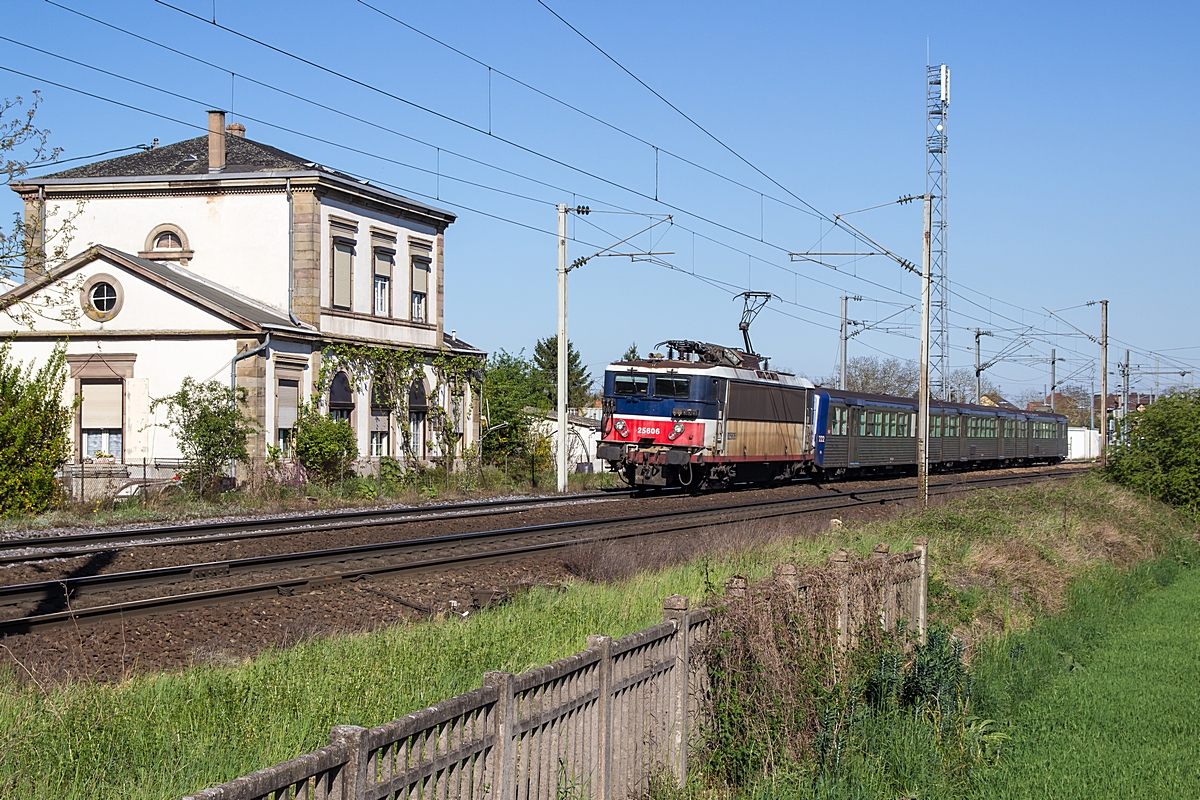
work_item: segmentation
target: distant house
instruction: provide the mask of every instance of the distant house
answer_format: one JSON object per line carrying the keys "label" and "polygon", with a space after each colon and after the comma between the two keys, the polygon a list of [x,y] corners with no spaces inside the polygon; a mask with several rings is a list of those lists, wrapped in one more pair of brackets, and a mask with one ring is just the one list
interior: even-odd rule
{"label": "distant house", "polygon": [[[27,222],[84,204],[76,224],[74,256],[45,274],[28,264],[24,282],[0,296],[0,308],[39,302],[66,282],[82,314],[78,327],[38,318],[31,330],[0,314],[0,330],[15,339],[14,354],[24,360],[45,358],[57,340],[66,339],[70,373],[66,400],[80,399],[73,435],[77,464],[101,459],[119,464],[167,464],[181,453],[150,401],[176,392],[185,377],[231,383],[248,391],[250,412],[260,427],[250,446],[252,459],[265,460],[269,446],[286,450],[300,404],[310,401],[354,427],[364,467],[386,455],[417,462],[459,457],[479,439],[479,398],[465,380],[450,380],[437,366],[485,354],[444,330],[444,238],[456,215],[247,138],[241,124],[225,125],[223,112],[209,112],[209,135],[12,184],[24,201]],[[398,404],[380,397],[369,376],[341,371],[341,362],[322,363],[340,347],[414,353],[413,381]]]}

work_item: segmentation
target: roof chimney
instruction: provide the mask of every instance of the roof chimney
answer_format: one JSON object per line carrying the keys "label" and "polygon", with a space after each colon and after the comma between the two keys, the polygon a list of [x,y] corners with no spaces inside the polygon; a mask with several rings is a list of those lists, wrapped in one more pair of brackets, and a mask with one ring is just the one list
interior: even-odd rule
{"label": "roof chimney", "polygon": [[226,161],[225,122],[225,112],[220,110],[209,110],[208,115],[208,172],[213,173],[224,171]]}
{"label": "roof chimney", "polygon": [[235,122],[228,125],[225,130],[227,131],[229,135],[244,139],[246,130],[245,126],[240,123]]}

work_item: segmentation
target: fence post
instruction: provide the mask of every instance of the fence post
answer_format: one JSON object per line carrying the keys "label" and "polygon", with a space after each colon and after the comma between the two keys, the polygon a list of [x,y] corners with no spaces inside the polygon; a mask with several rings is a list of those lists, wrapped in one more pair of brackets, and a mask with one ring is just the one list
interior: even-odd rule
{"label": "fence post", "polygon": [[513,734],[515,717],[514,678],[513,673],[498,671],[489,671],[484,674],[483,687],[495,687],[498,692],[495,709],[495,743],[493,751],[494,760],[491,778],[491,800],[514,800],[516,786],[515,765],[516,761]]}
{"label": "fence post", "polygon": [[735,575],[727,579],[725,584],[727,597],[733,599],[741,599],[746,597],[747,581],[745,577]]}
{"label": "fence post", "polygon": [[672,724],[671,731],[672,759],[679,787],[684,786],[687,778],[688,730],[688,710],[690,667],[690,633],[688,627],[689,598],[677,594],[664,599],[664,622],[673,622],[675,626],[674,641],[676,660],[671,703]]}
{"label": "fence post", "polygon": [[835,552],[830,559],[838,582],[837,609],[838,644],[840,649],[843,653],[848,649],[850,642],[850,616],[849,555],[847,550],[843,548]]}
{"label": "fence post", "polygon": [[872,553],[872,559],[881,565],[880,603],[879,616],[884,631],[892,631],[896,615],[892,609],[892,599],[895,593],[894,585],[888,570],[889,546],[885,543],[879,543],[874,546]]}
{"label": "fence post", "polygon": [[921,537],[914,540],[914,548],[919,554],[918,607],[917,611],[919,640],[922,645],[927,644],[927,593],[928,571],[928,539]]}
{"label": "fence post", "polygon": [[365,749],[365,736],[367,729],[360,726],[348,725],[340,725],[332,728],[330,738],[331,744],[344,743],[347,747],[347,762],[340,772],[337,781],[341,790],[339,795],[335,789],[330,795],[348,800],[365,800],[368,777],[368,755]]}
{"label": "fence post", "polygon": [[612,698],[611,694],[612,676],[611,637],[599,635],[588,635],[588,649],[598,649],[600,653],[598,670],[596,780],[596,800],[611,800],[612,794],[611,777],[612,747]]}

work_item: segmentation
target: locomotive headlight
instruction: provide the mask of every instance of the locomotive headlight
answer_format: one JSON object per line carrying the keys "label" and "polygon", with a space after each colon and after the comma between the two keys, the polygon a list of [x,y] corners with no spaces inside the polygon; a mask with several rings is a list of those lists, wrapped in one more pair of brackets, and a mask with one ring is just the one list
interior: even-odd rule
{"label": "locomotive headlight", "polygon": [[684,424],[681,422],[676,422],[671,432],[668,436],[669,441],[673,441],[684,432]]}
{"label": "locomotive headlight", "polygon": [[624,438],[628,436],[628,427],[625,421],[621,419],[614,420],[613,426],[621,437]]}

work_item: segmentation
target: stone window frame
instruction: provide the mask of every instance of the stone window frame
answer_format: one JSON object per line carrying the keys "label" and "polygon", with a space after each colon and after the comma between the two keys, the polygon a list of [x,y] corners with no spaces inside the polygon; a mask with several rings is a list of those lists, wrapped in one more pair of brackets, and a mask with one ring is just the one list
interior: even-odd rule
{"label": "stone window frame", "polygon": [[[106,273],[96,273],[87,279],[80,289],[79,304],[85,316],[94,321],[101,323],[105,323],[115,318],[123,308],[124,296],[123,286],[113,275]],[[91,293],[94,287],[101,283],[105,283],[113,287],[116,293],[116,300],[111,310],[104,312],[100,311],[93,306],[91,300]]]}
{"label": "stone window frame", "polygon": [[[141,258],[157,261],[177,261],[182,266],[187,266],[189,262],[194,256],[188,237],[181,227],[174,223],[163,223],[154,227],[146,238],[143,251],[137,254]],[[174,233],[180,240],[183,249],[173,250],[155,249],[155,243],[160,235],[167,232]]]}

